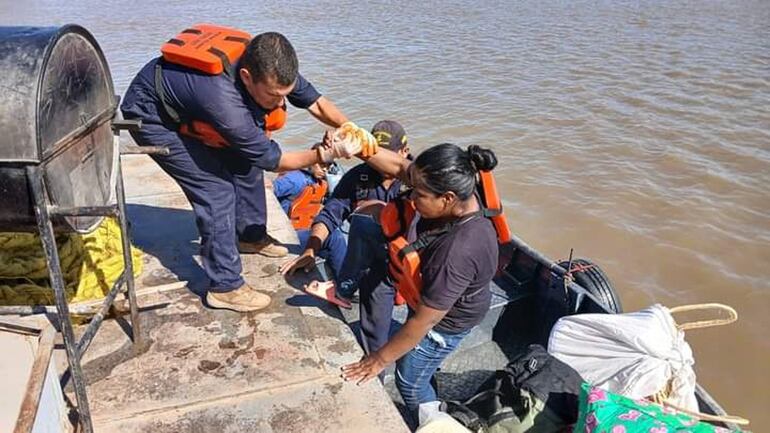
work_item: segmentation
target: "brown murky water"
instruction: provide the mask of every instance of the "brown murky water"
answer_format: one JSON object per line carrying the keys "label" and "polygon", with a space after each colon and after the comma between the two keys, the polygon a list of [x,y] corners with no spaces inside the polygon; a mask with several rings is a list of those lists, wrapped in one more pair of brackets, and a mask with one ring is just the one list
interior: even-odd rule
{"label": "brown murky water", "polygon": [[[176,31],[193,22],[218,22],[258,32],[277,29],[290,37],[299,52],[302,72],[358,122],[365,126],[385,117],[404,122],[416,149],[444,141],[491,146],[502,160],[498,173],[512,227],[520,237],[553,258],[565,258],[574,246],[577,256],[593,258],[610,274],[628,311],[657,302],[670,306],[703,302],[722,302],[734,306],[742,316],[737,324],[717,329],[691,331],[688,338],[695,350],[699,380],[731,412],[752,418],[755,432],[769,425],[770,303],[770,1],[602,2],[598,1],[402,2],[374,5],[348,1],[319,2],[155,1],[0,1],[0,24],[56,25],[75,21],[92,30],[105,51],[120,93],[138,69]],[[305,146],[321,135],[322,129],[304,113],[293,111],[288,128],[277,137],[287,148]]]}

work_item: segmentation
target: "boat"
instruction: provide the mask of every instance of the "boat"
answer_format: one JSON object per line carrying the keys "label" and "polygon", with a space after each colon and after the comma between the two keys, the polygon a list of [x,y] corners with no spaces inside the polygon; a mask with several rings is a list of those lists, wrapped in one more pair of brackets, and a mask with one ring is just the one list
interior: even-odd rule
{"label": "boat", "polygon": [[[556,261],[550,259],[513,234],[511,241],[501,246],[501,255],[506,257],[507,263],[491,283],[492,301],[489,310],[481,324],[474,328],[457,349],[444,362],[434,378],[439,400],[462,401],[472,396],[483,382],[517,356],[522,354],[531,343],[546,346],[551,329],[558,319],[567,315],[595,313],[608,314],[623,313],[620,298],[609,279],[599,266],[587,259]],[[700,412],[724,417],[727,413],[702,386],[696,384],[696,395]],[[410,419],[395,385],[394,370],[392,366],[383,376],[383,384],[407,422],[414,427],[415,421]],[[394,314],[394,320],[402,324],[406,319],[406,307],[399,307]],[[344,313],[351,326],[357,319],[357,311]],[[721,423],[722,427],[738,430],[738,425]]]}

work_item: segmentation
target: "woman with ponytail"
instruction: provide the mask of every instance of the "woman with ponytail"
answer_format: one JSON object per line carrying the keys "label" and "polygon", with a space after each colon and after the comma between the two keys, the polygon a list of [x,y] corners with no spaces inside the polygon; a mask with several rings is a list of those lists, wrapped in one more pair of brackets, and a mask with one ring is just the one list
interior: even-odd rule
{"label": "woman with ponytail", "polygon": [[[497,235],[491,221],[484,217],[476,189],[478,172],[492,170],[498,162],[492,151],[475,146],[463,149],[453,144],[440,144],[424,151],[412,162],[383,149],[367,159],[368,164],[383,173],[398,177],[412,187],[410,195],[418,215],[410,228],[411,241],[423,233],[441,232],[419,251],[422,284],[418,304],[410,306],[409,318],[401,329],[388,340],[393,293],[378,293],[389,288],[387,284],[381,284],[369,292],[361,288],[361,324],[365,347],[368,353],[361,361],[343,367],[343,377],[348,381],[364,382],[377,376],[388,365],[396,361],[396,384],[408,408],[415,414],[420,404],[438,400],[430,379],[443,361],[472,329],[481,322],[489,307],[491,296],[489,284],[495,274],[498,261],[498,246]],[[378,317],[372,317],[372,312],[379,312]]]}

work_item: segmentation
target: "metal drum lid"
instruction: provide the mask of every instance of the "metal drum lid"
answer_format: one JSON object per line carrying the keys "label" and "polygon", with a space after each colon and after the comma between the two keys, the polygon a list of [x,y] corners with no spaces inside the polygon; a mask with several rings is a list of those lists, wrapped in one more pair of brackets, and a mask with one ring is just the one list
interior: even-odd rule
{"label": "metal drum lid", "polygon": [[[84,28],[76,25],[67,25],[59,28],[0,27],[0,87],[12,86],[16,91],[0,95],[0,170],[16,170],[25,165],[39,165],[43,170],[50,203],[64,208],[102,206],[112,201],[119,155],[111,125],[117,106],[111,75],[102,51],[93,36]],[[102,217],[66,217],[64,227],[80,232],[90,231],[101,222]],[[27,203],[7,203],[0,197],[2,207],[18,207],[18,213],[26,218],[33,215]],[[16,221],[24,220],[34,228],[34,219],[12,218]]]}

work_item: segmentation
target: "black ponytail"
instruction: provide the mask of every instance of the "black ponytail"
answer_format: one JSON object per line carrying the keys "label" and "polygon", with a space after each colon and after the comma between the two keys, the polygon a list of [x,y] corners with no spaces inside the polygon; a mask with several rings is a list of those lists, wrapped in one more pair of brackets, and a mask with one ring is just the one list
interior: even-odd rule
{"label": "black ponytail", "polygon": [[477,171],[489,171],[494,169],[497,165],[498,161],[495,155],[491,150],[482,148],[476,145],[469,145],[467,152],[472,164]]}
{"label": "black ponytail", "polygon": [[416,159],[414,163],[421,173],[425,186],[435,194],[443,194],[450,191],[457,195],[460,200],[466,200],[473,195],[476,185],[476,176],[479,171],[493,170],[498,161],[494,153],[490,150],[474,145],[469,146],[466,151],[456,145],[448,143],[444,143],[432,147],[422,152]]}

